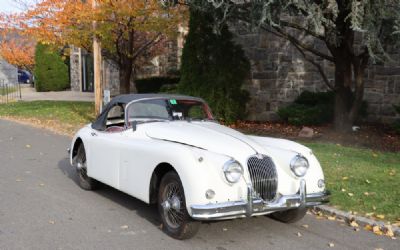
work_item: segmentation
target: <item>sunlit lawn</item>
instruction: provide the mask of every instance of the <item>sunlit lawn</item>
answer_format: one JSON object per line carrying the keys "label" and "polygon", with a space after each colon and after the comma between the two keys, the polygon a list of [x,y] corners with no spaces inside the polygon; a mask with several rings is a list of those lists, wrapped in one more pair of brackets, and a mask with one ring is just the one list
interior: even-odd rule
{"label": "sunlit lawn", "polygon": [[344,210],[350,210],[369,215],[374,212],[373,216],[384,215],[386,220],[392,221],[400,217],[400,153],[391,153],[371,151],[372,150],[340,146],[340,145],[324,143],[307,143],[306,145],[312,149],[318,158],[324,170],[327,186],[332,192],[331,204],[335,205]]}
{"label": "sunlit lawn", "polygon": [[81,126],[90,122],[94,119],[94,104],[89,102],[80,102],[58,101],[33,101],[31,102],[15,102],[7,104],[0,104],[0,117],[4,116],[19,119],[31,121],[43,125],[55,126],[60,131],[71,134],[81,127]]}
{"label": "sunlit lawn", "polygon": [[[320,161],[325,173],[327,184],[327,188],[332,191],[331,205],[336,206],[341,209],[355,211],[359,213],[366,214],[374,213],[373,216],[384,215],[386,220],[394,220],[400,217],[400,153],[375,152],[370,150],[351,147],[346,147],[334,144],[324,143],[304,143],[312,149]],[[5,116],[17,119],[31,119],[39,121],[44,124],[48,123],[50,126],[54,126],[58,129],[66,129],[71,134],[84,124],[91,122],[94,118],[94,103],[80,102],[46,101],[35,101],[33,102],[19,102],[0,105],[0,117]]]}

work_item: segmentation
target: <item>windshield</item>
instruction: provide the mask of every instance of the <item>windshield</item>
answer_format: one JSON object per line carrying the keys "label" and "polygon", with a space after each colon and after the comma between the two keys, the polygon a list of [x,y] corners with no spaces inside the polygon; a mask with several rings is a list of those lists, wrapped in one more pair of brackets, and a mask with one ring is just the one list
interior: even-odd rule
{"label": "windshield", "polygon": [[213,117],[209,108],[204,102],[194,100],[176,99],[151,99],[147,100],[144,100],[132,103],[128,106],[127,115],[129,122],[133,121],[148,120],[213,120]]}

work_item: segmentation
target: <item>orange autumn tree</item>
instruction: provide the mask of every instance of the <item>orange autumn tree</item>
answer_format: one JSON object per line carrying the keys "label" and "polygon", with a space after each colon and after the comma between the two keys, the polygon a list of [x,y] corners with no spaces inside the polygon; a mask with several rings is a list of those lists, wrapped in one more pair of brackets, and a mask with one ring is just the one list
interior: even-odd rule
{"label": "orange autumn tree", "polygon": [[[49,43],[62,47],[73,45],[84,48],[90,52],[92,48],[92,39],[95,34],[101,42],[103,55],[117,64],[120,72],[120,93],[129,93],[135,87],[131,80],[135,78],[136,69],[142,63],[148,62],[156,55],[162,52],[163,43],[177,34],[178,26],[186,17],[185,6],[165,7],[160,0],[96,0],[96,9],[93,9],[92,1],[76,0],[37,0],[36,4],[29,7],[23,12],[11,18],[14,26],[18,26],[25,34],[36,38],[38,42]],[[95,30],[92,22],[96,22]]]}
{"label": "orange autumn tree", "polygon": [[9,63],[18,67],[18,68],[22,68],[31,71],[33,70],[34,62],[34,44],[28,41],[24,42],[19,39],[11,39],[13,40],[1,41],[0,44],[0,57],[5,60]]}
{"label": "orange autumn tree", "polygon": [[14,27],[8,26],[9,23],[8,20],[4,19],[0,16],[0,24],[7,24],[0,26],[0,57],[5,60],[9,63],[18,67],[32,71],[34,64],[34,51],[35,43],[33,40],[21,35],[20,31]]}

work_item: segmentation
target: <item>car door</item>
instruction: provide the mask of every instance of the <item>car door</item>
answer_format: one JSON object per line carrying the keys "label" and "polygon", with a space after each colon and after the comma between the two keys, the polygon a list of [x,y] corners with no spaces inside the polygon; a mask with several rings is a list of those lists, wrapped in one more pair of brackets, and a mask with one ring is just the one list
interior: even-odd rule
{"label": "car door", "polygon": [[[122,125],[118,121],[118,116],[119,116],[123,119],[123,114],[115,115],[118,111],[121,112],[121,107],[118,105],[113,106],[107,115],[107,129],[103,131],[92,129],[90,136],[90,150],[88,160],[88,175],[93,178],[113,187],[119,189],[119,177],[120,155],[122,132],[123,128],[121,127],[120,131],[112,129]],[[115,123],[119,126],[114,126]]]}

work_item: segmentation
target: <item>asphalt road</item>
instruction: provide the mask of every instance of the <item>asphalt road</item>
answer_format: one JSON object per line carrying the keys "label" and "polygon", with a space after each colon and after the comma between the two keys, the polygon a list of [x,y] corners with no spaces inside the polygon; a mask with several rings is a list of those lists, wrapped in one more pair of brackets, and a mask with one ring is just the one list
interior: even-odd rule
{"label": "asphalt road", "polygon": [[[214,249],[218,250],[231,249],[369,249],[400,249],[400,239],[394,240],[381,236],[377,236],[363,230],[356,232],[336,221],[318,220],[312,215],[307,215],[301,222],[290,225],[280,223],[263,216],[255,218],[208,223],[203,224],[199,233],[192,239],[185,241],[178,241],[170,238],[161,231],[156,208],[106,186],[97,192],[83,191],[77,186],[75,174],[67,159],[66,148],[69,147],[70,139],[50,132],[0,120],[0,249],[151,249]],[[328,243],[334,243],[333,248],[328,247]],[[302,227],[306,223],[308,228]],[[302,236],[298,237],[298,231]]]}

